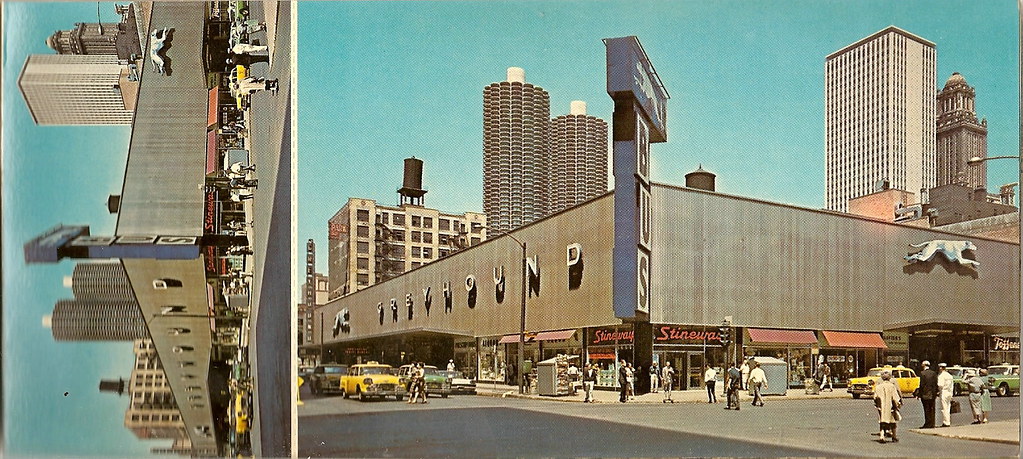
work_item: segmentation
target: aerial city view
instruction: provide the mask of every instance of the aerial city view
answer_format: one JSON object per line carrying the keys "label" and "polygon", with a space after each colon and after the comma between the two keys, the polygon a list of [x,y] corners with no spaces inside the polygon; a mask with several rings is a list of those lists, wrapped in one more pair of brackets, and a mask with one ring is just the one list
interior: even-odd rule
{"label": "aerial city view", "polygon": [[15,457],[552,457],[817,457],[822,456],[1019,457],[1020,285],[1020,1],[560,2],[258,2],[232,1],[3,2],[3,454]]}

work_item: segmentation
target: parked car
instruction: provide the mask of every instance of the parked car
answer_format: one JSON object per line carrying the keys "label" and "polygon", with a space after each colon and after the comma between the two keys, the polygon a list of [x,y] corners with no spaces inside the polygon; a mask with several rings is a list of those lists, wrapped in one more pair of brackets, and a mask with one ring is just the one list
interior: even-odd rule
{"label": "parked car", "polygon": [[353,395],[358,396],[361,401],[365,401],[370,397],[384,398],[392,395],[397,400],[401,400],[405,394],[405,387],[400,384],[398,377],[394,373],[394,369],[389,365],[379,363],[374,360],[366,363],[354,365],[349,368],[347,374],[341,377],[341,390],[344,398],[348,398]]}
{"label": "parked car", "polygon": [[476,394],[476,383],[472,380],[466,377],[459,371],[448,370],[440,371],[448,380],[453,394]]}
{"label": "parked car", "polygon": [[1009,396],[1020,391],[1020,365],[1001,364],[988,367],[988,379],[995,392],[999,396]]}
{"label": "parked car", "polygon": [[880,367],[876,367],[869,370],[866,376],[850,379],[848,385],[847,391],[852,394],[853,399],[859,398],[863,395],[873,396],[873,389],[877,381],[881,379],[881,372],[886,370],[891,371],[893,380],[900,389],[900,392],[904,394],[911,394],[915,397],[918,393],[920,381],[914,370],[901,366],[894,367],[890,366]]}
{"label": "parked car", "polygon": [[[424,365],[424,376],[426,383],[427,395],[439,395],[443,398],[447,398],[452,393],[452,389],[450,381],[447,376],[441,373],[436,366],[430,365]],[[398,371],[398,376],[403,387],[408,391],[409,387],[412,365],[402,365]]]}
{"label": "parked car", "polygon": [[946,370],[953,378],[953,395],[957,396],[968,392],[966,380],[978,374],[979,369],[975,367],[964,367],[957,365],[955,366],[947,367]]}
{"label": "parked car", "polygon": [[348,370],[348,366],[339,364],[327,364],[316,366],[309,377],[308,382],[310,389],[313,394],[318,394],[332,392],[341,392],[341,388],[340,384],[341,378]]}

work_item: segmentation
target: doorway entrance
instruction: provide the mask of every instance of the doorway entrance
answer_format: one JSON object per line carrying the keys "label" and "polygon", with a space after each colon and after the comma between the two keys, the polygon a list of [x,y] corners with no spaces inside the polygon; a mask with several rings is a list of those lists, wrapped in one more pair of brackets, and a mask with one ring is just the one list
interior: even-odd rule
{"label": "doorway entrance", "polygon": [[700,352],[689,351],[685,353],[684,365],[685,365],[682,390],[695,389],[699,389],[702,385],[703,368],[705,361],[704,353]]}

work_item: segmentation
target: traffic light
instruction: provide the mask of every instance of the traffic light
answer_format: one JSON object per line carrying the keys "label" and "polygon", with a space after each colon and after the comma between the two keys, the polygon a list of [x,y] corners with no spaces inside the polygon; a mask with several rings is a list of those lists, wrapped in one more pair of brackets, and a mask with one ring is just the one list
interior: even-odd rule
{"label": "traffic light", "polygon": [[726,349],[731,343],[731,325],[724,321],[719,329],[721,341],[721,346]]}

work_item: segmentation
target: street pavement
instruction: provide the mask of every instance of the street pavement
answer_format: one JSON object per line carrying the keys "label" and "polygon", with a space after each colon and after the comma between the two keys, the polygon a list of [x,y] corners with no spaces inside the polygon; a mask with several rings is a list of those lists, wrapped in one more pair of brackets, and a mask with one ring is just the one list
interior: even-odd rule
{"label": "street pavement", "polygon": [[1019,445],[942,436],[942,431],[971,431],[978,437],[992,437],[997,432],[1018,431],[1019,397],[995,398],[990,425],[969,425],[971,415],[963,413],[953,414],[953,428],[916,431],[923,421],[919,401],[907,397],[899,430],[900,443],[878,444],[876,410],[869,399],[855,400],[840,390],[820,396],[801,394],[766,397],[765,407],[752,407],[746,394],[741,411],[725,411],[723,403],[707,404],[705,390],[674,392],[675,404],[660,403],[661,394],[645,394],[625,404],[617,402],[617,392],[596,391],[598,403],[584,404],[579,396],[555,397],[519,396],[514,387],[481,385],[477,396],[430,397],[430,403],[413,405],[392,401],[357,402],[336,396],[314,397],[303,388],[299,417],[299,455],[305,457],[361,457],[418,456],[422,457],[595,456],[814,456],[1019,457]]}

